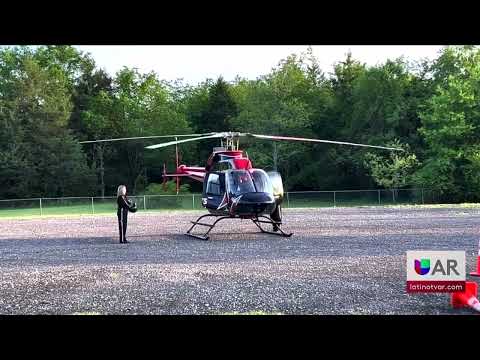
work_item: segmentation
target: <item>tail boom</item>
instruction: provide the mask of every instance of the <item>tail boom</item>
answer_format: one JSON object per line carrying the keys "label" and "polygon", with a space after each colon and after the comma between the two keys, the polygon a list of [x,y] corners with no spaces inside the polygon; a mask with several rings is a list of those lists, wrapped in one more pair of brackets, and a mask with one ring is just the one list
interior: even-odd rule
{"label": "tail boom", "polygon": [[205,168],[201,167],[188,167],[185,165],[181,165],[176,169],[176,173],[172,174],[167,174],[165,170],[163,175],[164,179],[169,178],[189,177],[197,181],[203,182],[206,173]]}

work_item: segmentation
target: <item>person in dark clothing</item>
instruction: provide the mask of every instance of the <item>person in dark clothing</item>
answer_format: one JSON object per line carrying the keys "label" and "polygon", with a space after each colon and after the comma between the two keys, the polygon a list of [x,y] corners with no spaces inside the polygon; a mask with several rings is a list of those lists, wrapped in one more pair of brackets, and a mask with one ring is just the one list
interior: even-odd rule
{"label": "person in dark clothing", "polygon": [[[281,224],[282,222],[282,217],[281,206],[282,205],[278,204],[275,209],[273,213],[270,216],[272,220],[276,223]],[[273,224],[273,231],[275,232],[279,231],[279,227],[277,224]]]}
{"label": "person in dark clothing", "polygon": [[120,185],[117,190],[117,203],[118,207],[117,212],[120,239],[120,243],[129,243],[126,239],[127,222],[128,218],[128,212],[136,212],[137,208],[135,203],[127,198],[126,193],[126,186]]}

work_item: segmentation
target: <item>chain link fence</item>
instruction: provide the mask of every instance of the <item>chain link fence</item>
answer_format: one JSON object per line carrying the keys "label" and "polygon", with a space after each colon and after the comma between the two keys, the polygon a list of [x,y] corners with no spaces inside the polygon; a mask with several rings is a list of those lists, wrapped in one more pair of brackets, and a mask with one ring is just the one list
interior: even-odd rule
{"label": "chain link fence", "polygon": [[[283,208],[307,208],[363,206],[408,205],[431,204],[437,203],[437,198],[434,191],[422,189],[399,190],[352,190],[287,192],[284,199]],[[117,206],[116,197],[64,197],[62,198],[43,198],[0,200],[0,217],[77,214],[85,215],[90,214],[110,214],[116,211]],[[202,194],[187,194],[185,195],[160,195],[128,196],[137,203],[138,211],[195,210],[203,209],[201,204]]]}
{"label": "chain link fence", "polygon": [[402,205],[412,205],[433,204],[438,203],[438,198],[434,191],[425,189],[408,189],[390,190],[376,189],[374,190],[348,190],[326,191],[310,191],[288,192],[285,196],[284,208],[304,208],[327,207],[369,206]]}

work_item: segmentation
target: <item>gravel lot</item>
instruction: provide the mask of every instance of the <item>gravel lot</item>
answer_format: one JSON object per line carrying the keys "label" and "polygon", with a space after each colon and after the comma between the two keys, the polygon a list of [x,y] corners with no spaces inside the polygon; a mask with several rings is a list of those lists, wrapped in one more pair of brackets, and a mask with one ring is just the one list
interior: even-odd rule
{"label": "gravel lot", "polygon": [[210,314],[256,312],[291,314],[472,314],[470,310],[450,309],[448,294],[420,294],[410,295],[406,293],[405,252],[409,250],[465,250],[467,254],[467,272],[475,267],[480,221],[480,208],[433,208],[419,207],[387,208],[368,208],[304,209],[284,210],[285,230],[295,232],[291,238],[283,238],[259,233],[253,222],[246,220],[225,220],[213,231],[208,242],[185,237],[183,233],[201,212],[130,214],[127,234],[130,244],[117,244],[116,215],[10,220],[0,220],[0,314]]}

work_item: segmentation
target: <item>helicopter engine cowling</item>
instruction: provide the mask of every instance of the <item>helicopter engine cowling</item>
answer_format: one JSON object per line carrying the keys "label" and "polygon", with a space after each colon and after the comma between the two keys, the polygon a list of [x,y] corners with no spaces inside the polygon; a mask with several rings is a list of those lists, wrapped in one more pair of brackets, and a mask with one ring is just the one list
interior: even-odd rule
{"label": "helicopter engine cowling", "polygon": [[282,179],[280,174],[276,171],[271,171],[267,173],[271,181],[273,188],[273,193],[276,203],[279,204],[283,202],[284,195],[284,191]]}

